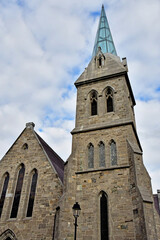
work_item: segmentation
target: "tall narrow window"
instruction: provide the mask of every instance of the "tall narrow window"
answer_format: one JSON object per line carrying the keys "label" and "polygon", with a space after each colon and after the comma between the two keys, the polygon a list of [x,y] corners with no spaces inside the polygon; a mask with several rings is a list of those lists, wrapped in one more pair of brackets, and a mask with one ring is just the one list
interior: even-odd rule
{"label": "tall narrow window", "polygon": [[27,217],[31,217],[32,215],[34,202],[36,189],[38,174],[36,169],[34,169],[33,173],[31,186],[29,199],[27,211]]}
{"label": "tall narrow window", "polygon": [[94,146],[90,143],[88,147],[88,168],[93,168],[94,166]]}
{"label": "tall narrow window", "polygon": [[107,108],[107,112],[112,112],[113,110],[113,92],[111,88],[109,86],[106,91],[106,100]]}
{"label": "tall narrow window", "polygon": [[14,198],[12,209],[10,218],[16,218],[17,216],[18,210],[20,199],[22,189],[24,176],[25,172],[25,169],[24,164],[21,164],[21,167],[19,171],[17,182],[15,193]]}
{"label": "tall narrow window", "polygon": [[99,55],[98,62],[98,66],[101,67],[102,65],[102,60],[101,55]]}
{"label": "tall narrow window", "polygon": [[117,165],[117,155],[116,142],[115,144],[114,140],[111,140],[110,147],[110,153],[111,161],[111,165]]}
{"label": "tall narrow window", "polygon": [[2,191],[0,201],[0,218],[2,213],[4,203],[7,190],[9,181],[9,173],[7,173],[9,172],[5,173],[5,175]]}
{"label": "tall narrow window", "polygon": [[96,91],[92,91],[90,96],[91,106],[91,115],[97,115],[97,95]]}
{"label": "tall narrow window", "polygon": [[100,217],[101,233],[101,240],[107,240],[109,239],[108,232],[109,232],[108,229],[108,206],[107,195],[103,192],[102,191],[100,198]]}
{"label": "tall narrow window", "polygon": [[100,142],[99,145],[99,166],[101,167],[105,167],[105,146],[103,142]]}

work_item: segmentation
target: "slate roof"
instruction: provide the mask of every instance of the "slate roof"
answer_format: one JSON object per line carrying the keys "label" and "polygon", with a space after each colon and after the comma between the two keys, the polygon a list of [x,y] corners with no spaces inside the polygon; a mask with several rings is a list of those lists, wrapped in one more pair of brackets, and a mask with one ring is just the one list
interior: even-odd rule
{"label": "slate roof", "polygon": [[154,202],[155,207],[159,215],[160,215],[160,210],[159,205],[158,194],[153,194]]}
{"label": "slate roof", "polygon": [[51,163],[55,169],[59,177],[63,184],[64,168],[64,162],[45,141],[35,132],[36,135],[45,152],[50,160]]}

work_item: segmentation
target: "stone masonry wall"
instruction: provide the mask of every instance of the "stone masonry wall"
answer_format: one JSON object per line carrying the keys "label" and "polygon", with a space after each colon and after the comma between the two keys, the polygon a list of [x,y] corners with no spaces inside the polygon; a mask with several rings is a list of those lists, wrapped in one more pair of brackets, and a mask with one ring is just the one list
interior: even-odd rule
{"label": "stone masonry wall", "polygon": [[[38,142],[32,129],[28,129],[26,128],[22,134],[17,140],[7,154],[3,158],[0,163],[0,181],[6,171],[9,172],[10,178],[6,197],[0,222],[0,236],[5,230],[9,229],[13,231],[18,240],[45,240],[51,240],[53,234],[54,218],[55,210],[57,206],[57,203],[62,193],[62,185],[53,168],[49,162],[41,147]],[[10,218],[12,206],[17,179],[18,171],[18,167],[22,162],[25,166],[25,173],[17,218],[16,219]],[[26,217],[26,214],[31,182],[31,172],[35,167],[38,172],[38,179],[34,204],[33,213],[32,217]],[[22,146],[26,143],[28,144],[28,149],[24,150]]]}
{"label": "stone masonry wall", "polygon": [[[122,76],[117,78],[117,77],[99,81],[83,85],[77,88],[77,99],[76,122],[76,129],[88,127],[90,127],[96,125],[100,126],[106,124],[121,123],[125,121],[132,120],[134,123],[135,119],[134,118],[133,105],[130,94],[128,88],[126,84],[126,81],[124,76]],[[109,113],[106,112],[106,104],[105,91],[108,86],[112,87],[114,95],[114,111]],[[98,114],[94,116],[91,116],[90,103],[90,94],[91,90],[96,90],[98,94]]]}

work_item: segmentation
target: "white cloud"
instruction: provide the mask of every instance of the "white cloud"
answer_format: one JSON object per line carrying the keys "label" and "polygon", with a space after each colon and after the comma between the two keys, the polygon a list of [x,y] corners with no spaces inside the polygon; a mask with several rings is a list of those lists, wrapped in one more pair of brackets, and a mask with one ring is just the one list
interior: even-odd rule
{"label": "white cloud", "polygon": [[[102,1],[83,0],[75,2],[72,0],[63,1],[51,0],[34,0],[30,1],[12,0],[13,1],[2,0],[0,3],[0,34],[1,38],[0,51],[0,123],[1,127],[0,142],[0,156],[2,157],[7,150],[24,128],[26,122],[33,121],[36,125],[36,129],[41,129],[44,131],[39,133],[59,155],[65,159],[69,156],[71,149],[71,135],[68,133],[73,129],[75,112],[76,90],[73,85],[76,78],[85,68],[90,58],[92,51],[99,18],[94,12],[100,11]],[[160,37],[160,4],[159,0],[113,0],[103,1],[105,6],[114,41],[118,52],[121,57],[126,56],[128,60],[130,81],[137,100],[136,114],[138,130],[144,151],[144,161],[151,174],[154,187],[154,191],[158,186],[157,181],[160,167],[158,158],[160,133],[158,124],[160,105],[160,101],[159,92],[154,90],[160,87],[159,77],[160,73],[159,65],[160,61],[159,41]],[[151,101],[142,102],[143,98]]]}
{"label": "white cloud", "polygon": [[139,135],[143,150],[143,155],[144,163],[152,177],[152,181],[154,192],[156,192],[156,188],[158,188],[159,181],[157,182],[158,178],[158,174],[160,171],[160,155],[159,157],[160,149],[159,150],[160,142],[160,126],[159,122],[160,116],[160,101],[154,100],[150,100],[152,101],[145,102],[141,101],[137,101],[136,112],[137,127]]}

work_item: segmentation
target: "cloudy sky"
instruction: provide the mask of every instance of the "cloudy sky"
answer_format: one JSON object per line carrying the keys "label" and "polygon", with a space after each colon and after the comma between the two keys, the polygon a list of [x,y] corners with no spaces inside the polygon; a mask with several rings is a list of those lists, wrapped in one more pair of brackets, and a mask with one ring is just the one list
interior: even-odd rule
{"label": "cloudy sky", "polygon": [[30,1],[26,0],[0,0],[0,7],[0,116],[0,159],[2,157],[24,128],[26,123],[31,121],[36,124],[35,129],[65,161],[71,152],[71,138],[70,131],[74,128],[74,124],[76,97],[76,90],[74,86],[74,82],[90,61],[100,13],[102,3],[104,4],[117,52],[120,57],[127,57],[129,69],[129,76],[137,104],[135,108],[138,133],[144,152],[144,162],[151,176],[154,193],[160,186],[160,126],[159,122],[160,114],[160,0],[103,0],[81,0],[77,1],[69,0],[34,0]]}

